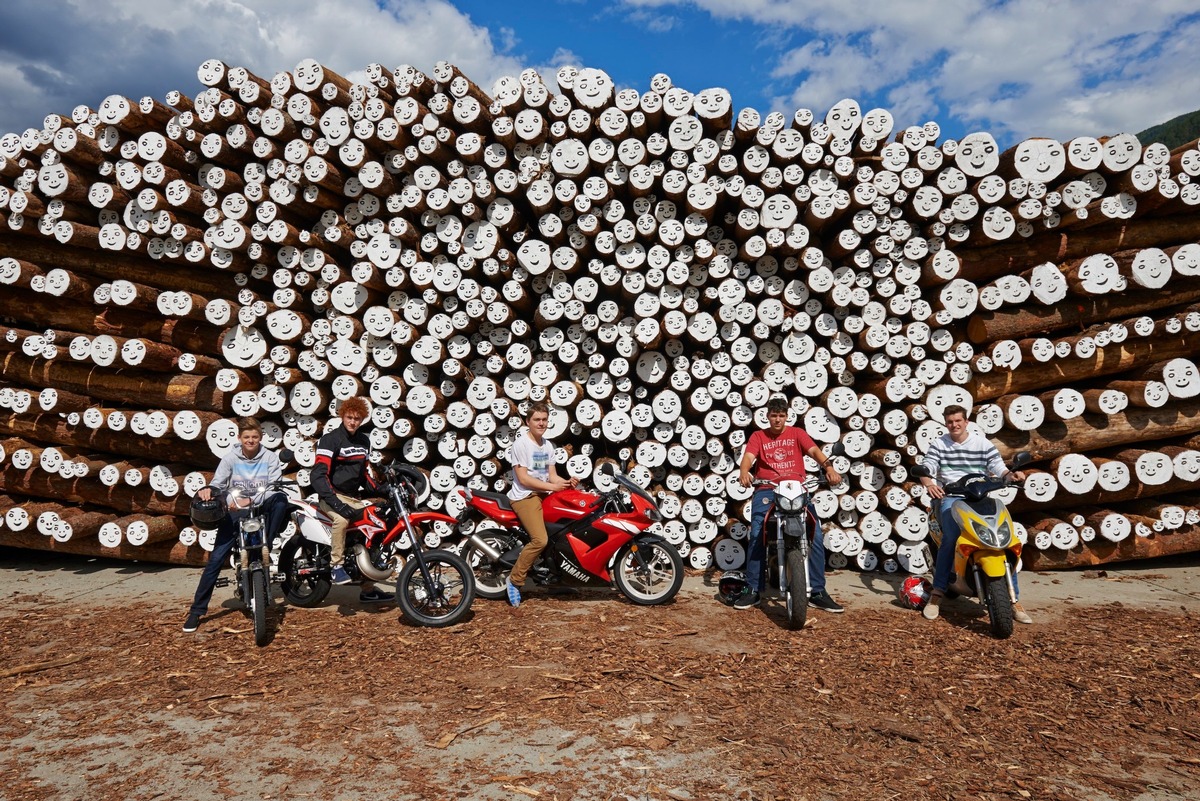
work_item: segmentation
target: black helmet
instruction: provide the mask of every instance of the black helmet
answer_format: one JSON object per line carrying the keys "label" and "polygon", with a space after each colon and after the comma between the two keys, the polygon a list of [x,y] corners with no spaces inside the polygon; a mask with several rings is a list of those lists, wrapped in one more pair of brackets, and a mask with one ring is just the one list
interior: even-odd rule
{"label": "black helmet", "polygon": [[225,499],[223,493],[213,488],[209,500],[203,500],[196,496],[192,498],[189,512],[191,521],[198,529],[209,530],[216,528],[226,517],[228,513]]}
{"label": "black helmet", "polygon": [[717,599],[726,605],[731,605],[749,588],[743,571],[733,570],[724,572],[718,584]]}
{"label": "black helmet", "polygon": [[411,501],[414,506],[420,505],[429,497],[430,491],[429,481],[424,473],[417,467],[405,464],[391,466],[391,480],[407,488],[411,496]]}

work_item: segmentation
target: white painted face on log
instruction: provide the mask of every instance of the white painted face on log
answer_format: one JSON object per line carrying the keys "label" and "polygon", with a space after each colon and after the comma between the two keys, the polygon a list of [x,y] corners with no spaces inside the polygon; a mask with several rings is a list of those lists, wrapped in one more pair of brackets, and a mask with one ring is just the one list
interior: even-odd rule
{"label": "white painted face on log", "polygon": [[254,327],[248,327],[240,325],[226,332],[222,337],[221,346],[222,355],[226,361],[235,366],[245,368],[257,365],[267,354],[269,346],[263,334]]}
{"label": "white painted face on log", "polygon": [[707,88],[696,94],[693,100],[693,106],[697,113],[706,118],[711,119],[719,118],[731,111],[732,100],[729,91],[723,88]]}
{"label": "white painted face on log", "polygon": [[703,130],[699,119],[688,113],[675,118],[668,129],[668,140],[672,148],[683,151],[693,149],[703,136]]}
{"label": "white painted face on log", "polygon": [[1030,286],[1032,293],[1037,300],[1044,305],[1052,305],[1060,300],[1067,287],[1066,279],[1054,262],[1047,262],[1034,268],[1031,275]]}
{"label": "white painted face on log", "polygon": [[338,146],[344,143],[350,136],[352,132],[351,122],[347,112],[342,106],[332,106],[321,115],[318,125],[322,135],[330,145]]}
{"label": "white painted face on log", "polygon": [[1066,167],[1066,151],[1063,145],[1056,140],[1045,138],[1030,138],[1017,145],[1014,155],[1014,166],[1021,177],[1029,181],[1048,183],[1058,178]]}
{"label": "white painted face on log", "polygon": [[513,122],[513,127],[518,136],[524,140],[530,141],[540,136],[544,128],[545,122],[541,114],[536,109],[524,109],[518,112]]}
{"label": "white painted face on log", "polygon": [[97,109],[97,114],[101,122],[109,124],[115,124],[126,117],[132,108],[127,98],[120,95],[108,95]]}
{"label": "white painted face on log", "polygon": [[597,164],[606,164],[612,161],[616,153],[616,148],[612,141],[602,136],[592,140],[588,147],[588,154],[590,159]]}
{"label": "white painted face on log", "polygon": [[1175,272],[1185,276],[1193,276],[1200,275],[1200,244],[1188,243],[1177,248],[1172,256],[1172,267]]}
{"label": "white painted face on log", "polygon": [[1171,396],[1184,398],[1193,397],[1200,393],[1200,374],[1195,363],[1185,358],[1178,358],[1168,361],[1164,368],[1162,380]]}
{"label": "white painted face on log", "polygon": [[170,430],[171,424],[170,418],[163,411],[154,411],[147,416],[146,425],[146,433],[155,438],[161,438]]}
{"label": "white painted face on log", "polygon": [[1052,474],[1044,472],[1031,472],[1027,476],[1024,486],[1024,491],[1027,497],[1035,502],[1046,502],[1051,500],[1055,497],[1058,487],[1057,481]]}
{"label": "white painted face on log", "polygon": [[1039,338],[1034,341],[1031,348],[1034,359],[1040,362],[1045,362],[1054,357],[1055,351],[1055,347],[1053,341],[1045,338]]}
{"label": "white painted face on log", "polygon": [[66,189],[69,179],[65,165],[59,163],[43,165],[38,172],[38,189],[44,194],[50,196],[58,195]]}
{"label": "white painted face on log", "polygon": [[111,337],[102,335],[97,337],[93,340],[90,355],[95,364],[106,365],[112,364],[117,352],[117,346],[115,340]]}
{"label": "white painted face on log", "polygon": [[760,226],[769,229],[786,229],[795,223],[798,213],[795,203],[785,194],[776,194],[767,198],[762,207],[760,215]]}
{"label": "white painted face on log", "polygon": [[521,98],[523,92],[523,88],[518,78],[514,76],[506,75],[500,77],[493,85],[491,93],[492,98],[505,106],[511,105]]}
{"label": "white painted face on log", "polygon": [[973,132],[964,137],[959,143],[955,156],[956,166],[970,177],[980,177],[994,173],[999,164],[999,152],[995,141],[990,133],[982,132]]}
{"label": "white painted face on log", "polygon": [[855,100],[847,98],[839,101],[830,109],[825,118],[825,122],[834,138],[849,138],[860,128],[862,121],[862,116],[859,104]]}
{"label": "white painted face on log", "polygon": [[1104,294],[1117,289],[1116,280],[1119,276],[1119,268],[1114,258],[1107,253],[1099,253],[1088,257],[1081,263],[1077,273],[1077,278],[1085,291],[1091,294]]}
{"label": "white painted face on log", "polygon": [[516,255],[519,264],[533,275],[540,275],[550,268],[551,262],[551,248],[546,242],[534,239],[526,239],[519,247]]}
{"label": "white painted face on log", "polygon": [[907,149],[914,152],[918,151],[925,146],[926,140],[924,129],[918,126],[910,126],[904,129],[902,136],[902,142]]}
{"label": "white painted face on log", "polygon": [[1045,414],[1044,405],[1038,397],[1027,395],[1020,395],[1009,405],[1008,414],[1010,420],[1017,429],[1028,431],[1040,426],[1044,419]]}
{"label": "white painted face on log", "polygon": [[296,88],[303,92],[310,92],[318,88],[324,80],[324,72],[322,67],[315,59],[307,58],[298,63],[292,74]]}
{"label": "white painted face on log", "polygon": [[673,86],[663,94],[663,109],[670,116],[677,116],[689,113],[692,109],[693,103],[693,97],[692,93],[681,87]]}
{"label": "white painted face on log", "polygon": [[68,347],[68,353],[73,360],[80,361],[90,358],[91,348],[91,339],[84,336],[76,336],[71,341]]}
{"label": "white painted face on log", "polygon": [[589,162],[587,146],[579,139],[565,139],[556,144],[551,154],[551,165],[557,174],[568,177],[577,177],[586,172]]}
{"label": "white painted face on log", "polygon": [[1105,168],[1113,172],[1122,172],[1129,169],[1141,159],[1142,147],[1135,134],[1122,133],[1109,139],[1104,144],[1104,151],[1102,162]]}
{"label": "white painted face on log", "polygon": [[917,151],[917,162],[919,167],[926,172],[932,172],[940,167],[942,163],[944,155],[940,149],[930,145],[926,145]]}
{"label": "white painted face on log", "polygon": [[1200,451],[1189,449],[1182,451],[1172,459],[1173,470],[1175,477],[1188,481],[1195,481],[1200,480]]}
{"label": "white painted face on log", "polygon": [[206,441],[214,455],[223,456],[237,440],[237,424],[233,420],[224,419],[215,421],[207,427],[205,434]]}
{"label": "white painted face on log", "polygon": [[1012,215],[1007,209],[1000,207],[991,207],[984,212],[982,223],[986,231],[990,232],[993,239],[1001,240],[1010,237],[1015,229],[1015,221]]}
{"label": "white painted face on log", "polygon": [[885,109],[877,108],[870,110],[863,115],[860,128],[862,136],[879,142],[887,138],[893,130],[894,121],[891,113]]}
{"label": "white painted face on log", "polygon": [[1173,271],[1172,259],[1162,250],[1158,248],[1145,248],[1138,253],[1134,261],[1134,274],[1140,279],[1140,283],[1148,288],[1160,288],[1167,283]]}
{"label": "white painted face on log", "polygon": [[598,69],[586,68],[579,71],[574,78],[572,89],[576,102],[582,107],[593,112],[610,104],[615,88],[613,82],[606,72]]}
{"label": "white painted face on log", "polygon": [[1095,137],[1085,136],[1070,140],[1066,148],[1067,158],[1072,166],[1078,169],[1093,170],[1100,166],[1103,160],[1104,150],[1100,142]]}
{"label": "white painted face on log", "polygon": [[125,342],[121,349],[122,360],[128,364],[133,365],[141,364],[146,354],[146,345],[141,339],[130,339]]}
{"label": "white painted face on log", "polygon": [[561,90],[571,90],[580,71],[576,66],[564,66],[559,68],[556,74],[556,82]]}

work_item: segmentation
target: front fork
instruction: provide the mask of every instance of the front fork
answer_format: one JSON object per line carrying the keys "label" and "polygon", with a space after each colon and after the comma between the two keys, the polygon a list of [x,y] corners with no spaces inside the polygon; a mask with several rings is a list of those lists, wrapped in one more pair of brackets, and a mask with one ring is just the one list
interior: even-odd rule
{"label": "front fork", "polygon": [[[779,588],[781,596],[785,597],[788,590],[787,555],[788,549],[782,520],[776,515],[773,520],[776,530],[776,542]],[[799,543],[792,549],[800,552],[807,565],[808,547],[807,531],[805,529],[797,539]],[[811,579],[806,572],[806,594],[811,591]]]}

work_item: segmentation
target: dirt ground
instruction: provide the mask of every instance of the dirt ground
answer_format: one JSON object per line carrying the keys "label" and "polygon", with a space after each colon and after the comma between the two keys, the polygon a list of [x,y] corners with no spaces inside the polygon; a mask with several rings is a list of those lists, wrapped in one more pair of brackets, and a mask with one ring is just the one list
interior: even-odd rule
{"label": "dirt ground", "polygon": [[1195,799],[1200,770],[1200,559],[1180,560],[1131,568],[1024,576],[1022,597],[1038,621],[1003,642],[990,638],[982,611],[969,600],[949,602],[940,621],[929,623],[894,601],[898,577],[842,571],[830,574],[830,591],[848,607],[839,617],[812,610],[807,630],[788,631],[779,600],[757,610],[733,611],[714,602],[711,577],[690,576],[676,602],[642,609],[601,590],[570,597],[534,595],[518,610],[479,599],[468,621],[449,630],[416,629],[403,622],[396,607],[363,608],[354,588],[336,588],[322,609],[275,608],[273,641],[260,650],[230,589],[219,589],[198,633],[179,631],[199,571],[0,549],[0,691],[0,799],[181,799],[772,799]]}

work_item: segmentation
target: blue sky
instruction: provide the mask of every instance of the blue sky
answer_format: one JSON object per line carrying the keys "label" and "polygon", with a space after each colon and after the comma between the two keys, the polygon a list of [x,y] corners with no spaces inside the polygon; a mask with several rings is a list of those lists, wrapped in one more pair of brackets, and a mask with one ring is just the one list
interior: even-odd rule
{"label": "blue sky", "polygon": [[450,60],[487,91],[496,79],[533,66],[550,85],[557,67],[567,64],[605,69],[619,86],[646,90],[652,75],[661,71],[692,92],[715,85],[730,89],[736,108],[751,106],[763,112],[810,108],[820,117],[842,97],[891,111],[899,128],[936,120],[947,138],[985,129],[1005,147],[1033,135],[1059,138],[1134,132],[1200,107],[1200,15],[1194,0],[1146,0],[1136,6],[1111,0],[859,0],[841,3],[773,0],[663,0],[499,2],[486,0],[5,0],[0,5],[0,133],[38,125],[48,112],[69,113],[78,103],[95,107],[108,94],[161,97],[173,88],[193,96],[200,88],[195,76],[200,61],[214,57],[269,77],[309,56],[350,77],[373,61],[391,67],[410,62],[428,73],[437,60]]}

